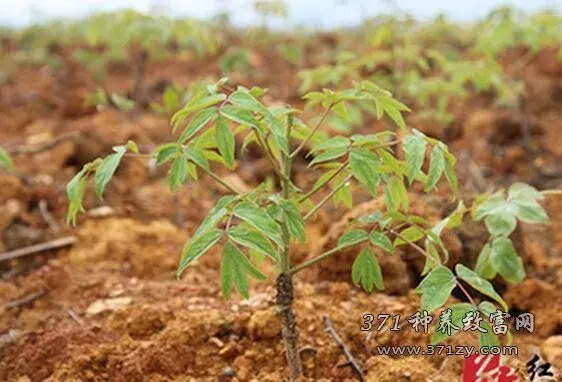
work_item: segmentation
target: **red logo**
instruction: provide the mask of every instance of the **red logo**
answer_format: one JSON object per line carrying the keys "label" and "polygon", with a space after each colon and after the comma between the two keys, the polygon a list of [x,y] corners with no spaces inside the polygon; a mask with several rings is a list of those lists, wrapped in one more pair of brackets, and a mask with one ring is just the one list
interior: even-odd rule
{"label": "red logo", "polygon": [[505,365],[501,365],[501,359],[500,355],[478,355],[474,354],[464,359],[463,382],[519,382],[519,377],[515,374],[514,370]]}

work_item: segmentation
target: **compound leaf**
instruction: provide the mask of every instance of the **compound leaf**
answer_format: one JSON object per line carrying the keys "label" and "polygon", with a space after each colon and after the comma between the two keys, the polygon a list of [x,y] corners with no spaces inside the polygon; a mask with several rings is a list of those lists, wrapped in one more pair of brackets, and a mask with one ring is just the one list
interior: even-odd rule
{"label": "compound leaf", "polygon": [[354,284],[358,286],[361,285],[365,291],[370,292],[373,290],[373,286],[380,290],[384,289],[383,279],[381,269],[378,260],[372,251],[367,247],[362,250],[356,258],[352,266],[352,280]]}
{"label": "compound leaf", "polygon": [[456,285],[456,279],[451,270],[443,266],[439,266],[427,274],[427,275],[418,286],[415,291],[417,293],[421,295],[421,311],[426,311],[431,313],[436,309],[442,306],[446,302]]}

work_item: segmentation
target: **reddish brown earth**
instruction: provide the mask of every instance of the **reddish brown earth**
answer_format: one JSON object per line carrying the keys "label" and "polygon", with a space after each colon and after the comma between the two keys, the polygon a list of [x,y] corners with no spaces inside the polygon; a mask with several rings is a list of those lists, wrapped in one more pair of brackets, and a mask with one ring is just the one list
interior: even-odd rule
{"label": "reddish brown earth", "polygon": [[[110,109],[98,112],[82,103],[95,84],[80,68],[70,67],[57,74],[44,67],[22,67],[13,82],[0,85],[1,145],[11,150],[40,145],[64,134],[80,132],[78,136],[35,154],[14,154],[16,173],[0,172],[0,250],[11,250],[73,233],[78,239],[74,246],[0,264],[0,381],[198,381],[202,380],[281,381],[284,375],[285,361],[274,307],[272,281],[254,285],[251,299],[224,302],[220,296],[217,252],[207,254],[178,282],[174,276],[180,248],[215,201],[225,191],[206,181],[185,186],[175,198],[169,193],[161,172],[149,173],[144,159],[128,158],[110,186],[105,203],[88,193],[86,204],[90,212],[81,218],[77,228],[68,228],[63,221],[66,208],[65,184],[84,163],[108,153],[113,145],[134,139],[145,153],[170,137],[167,119],[147,112],[129,114]],[[406,329],[399,332],[372,333],[368,338],[360,329],[364,313],[401,314],[404,321],[418,309],[419,299],[412,289],[419,281],[420,258],[406,250],[382,261],[387,293],[366,294],[349,283],[349,268],[355,253],[342,253],[315,269],[305,271],[296,278],[296,311],[302,339],[305,376],[309,380],[354,380],[350,367],[337,367],[346,360],[331,337],[324,331],[322,316],[326,314],[365,371],[368,381],[457,381],[462,369],[462,357],[392,357],[376,355],[376,345],[426,345],[429,337]],[[465,199],[520,179],[543,189],[560,187],[562,168],[562,67],[552,60],[552,52],[544,51],[531,61],[524,74],[528,93],[527,117],[531,141],[525,142],[521,134],[522,114],[499,109],[484,97],[475,97],[455,107],[454,139],[435,124],[419,125],[420,130],[445,139],[459,159],[458,171]],[[526,265],[529,279],[518,286],[497,285],[515,312],[533,311],[538,319],[535,335],[515,335],[520,354],[507,360],[522,375],[529,355],[541,348],[544,356],[562,370],[562,203],[562,196],[549,196],[544,204],[552,218],[551,227],[521,227],[515,236]],[[298,99],[296,69],[269,54],[256,55],[254,75],[238,80],[248,85],[257,84],[271,88],[270,101],[294,102]],[[330,206],[308,227],[309,244],[294,248],[295,260],[301,260],[329,246],[345,227],[345,211]],[[187,84],[197,77],[220,76],[213,58],[200,62],[190,59],[152,64],[146,83],[153,84],[164,78]],[[473,263],[487,235],[478,224],[472,224],[445,237],[454,262]],[[455,207],[448,193],[426,196],[412,192],[416,212],[437,220]],[[231,179],[241,185],[254,185],[269,175],[267,163],[250,153],[241,159],[236,173]],[[129,89],[128,72],[116,71],[106,81],[110,90]],[[451,340],[451,344],[476,344],[476,337],[463,335]],[[311,182],[297,169],[294,180],[304,187]],[[33,301],[12,306],[15,301],[40,293]],[[356,208],[373,209],[380,203],[376,200]],[[382,128],[378,122],[364,127],[365,131]],[[38,207],[46,204],[50,220]],[[356,201],[368,201],[365,195],[356,195]]]}

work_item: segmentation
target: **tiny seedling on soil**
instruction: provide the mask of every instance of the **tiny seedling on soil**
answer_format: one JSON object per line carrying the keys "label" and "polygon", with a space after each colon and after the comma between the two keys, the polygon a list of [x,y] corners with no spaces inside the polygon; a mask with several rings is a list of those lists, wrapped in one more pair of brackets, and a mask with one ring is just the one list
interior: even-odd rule
{"label": "tiny seedling on soil", "polygon": [[[352,282],[369,292],[385,288],[378,257],[391,255],[400,246],[409,245],[425,257],[424,278],[415,291],[421,295],[421,310],[432,313],[445,305],[454,289],[459,288],[466,301],[449,306],[454,327],[461,328],[465,312],[480,312],[486,317],[499,309],[505,312],[508,308],[489,280],[499,275],[510,284],[520,282],[525,276],[522,259],[518,256],[509,237],[516,227],[518,220],[528,223],[548,223],[548,217],[538,202],[544,195],[528,185],[516,183],[507,190],[477,198],[469,209],[461,200],[451,214],[434,225],[421,216],[409,213],[408,186],[418,182],[427,193],[433,191],[443,177],[457,197],[458,183],[454,169],[456,160],[445,144],[407,127],[401,113],[410,111],[389,92],[368,81],[357,82],[353,88],[341,91],[310,92],[304,96],[310,107],[323,108],[323,113],[311,127],[298,118],[300,112],[292,107],[268,107],[260,99],[266,91],[258,88],[227,88],[223,79],[192,97],[170,120],[178,140],[159,146],[152,155],[157,165],[169,165],[168,178],[170,190],[175,191],[188,180],[197,181],[201,171],[229,191],[229,195],[220,198],[184,247],[177,272],[178,278],[193,263],[215,246],[221,246],[220,280],[223,297],[228,299],[234,290],[247,299],[249,295],[248,278],[263,280],[268,278],[253,261],[258,253],[276,265],[276,302],[281,322],[290,380],[298,380],[302,373],[298,349],[298,329],[293,307],[293,278],[296,273],[345,249],[357,246],[358,254],[352,266]],[[342,235],[334,248],[299,264],[294,264],[291,257],[291,243],[307,241],[306,224],[329,200],[352,206],[351,187],[364,187],[373,197],[384,194],[384,206],[381,210],[350,222],[348,231]],[[212,170],[210,161],[219,162],[232,171],[235,167],[235,137],[238,133],[244,137],[244,147],[252,143],[260,147],[273,169],[278,187],[266,182],[247,192],[241,193]],[[83,209],[82,202],[89,178],[93,178],[95,191],[100,198],[125,155],[138,155],[138,148],[133,142],[114,148],[115,153],[87,164],[68,184],[67,191],[70,202],[67,219],[72,224]],[[441,238],[442,231],[460,226],[467,215],[476,220],[483,220],[490,234],[490,239],[483,247],[474,271],[459,263],[454,270],[447,268],[448,252]],[[368,135],[337,136],[326,139],[319,131],[329,116],[334,114],[344,119],[348,118],[347,106],[369,103],[379,119],[386,116],[400,128],[396,131],[385,131]],[[305,150],[311,158],[309,170],[323,173],[310,190],[302,190],[293,183],[293,164]],[[500,345],[500,340],[490,330],[480,335],[481,346]],[[449,333],[436,332],[431,339],[435,344],[460,331],[456,329]],[[468,292],[468,286],[490,300],[477,301]],[[325,196],[316,203],[311,202],[321,190]],[[396,148],[403,146],[403,156]],[[426,152],[430,158],[426,168]]]}

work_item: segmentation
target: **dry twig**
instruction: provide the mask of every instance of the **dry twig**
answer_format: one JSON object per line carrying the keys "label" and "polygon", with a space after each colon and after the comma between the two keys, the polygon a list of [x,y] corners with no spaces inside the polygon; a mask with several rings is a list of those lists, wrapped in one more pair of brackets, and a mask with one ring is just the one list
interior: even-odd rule
{"label": "dry twig", "polygon": [[353,370],[356,374],[361,382],[365,381],[365,376],[361,368],[353,356],[349,349],[338,334],[334,328],[331,319],[326,315],[324,315],[323,318],[325,328],[325,332],[329,333],[332,337],[345,356],[348,362],[340,367],[351,366]]}
{"label": "dry twig", "polygon": [[75,322],[81,326],[83,325],[83,320],[71,309],[67,309],[67,312],[70,318],[74,320]]}
{"label": "dry twig", "polygon": [[38,299],[42,297],[46,294],[45,290],[42,289],[37,292],[35,292],[20,299],[12,301],[5,305],[3,311],[8,310],[6,309],[17,308],[29,304]]}
{"label": "dry twig", "polygon": [[67,246],[71,246],[77,242],[77,238],[74,236],[69,236],[60,238],[47,242],[18,249],[11,251],[5,252],[0,254],[0,262],[14,259],[31,255],[50,250],[62,248]]}
{"label": "dry twig", "polygon": [[58,234],[60,231],[60,227],[48,209],[48,205],[46,201],[46,200],[43,199],[39,201],[39,208],[41,215],[49,227],[54,233]]}
{"label": "dry twig", "polygon": [[62,134],[47,142],[40,144],[28,146],[21,146],[10,149],[8,149],[8,152],[15,155],[22,154],[34,154],[46,151],[51,149],[60,143],[67,140],[76,140],[81,134],[80,132],[71,132]]}

